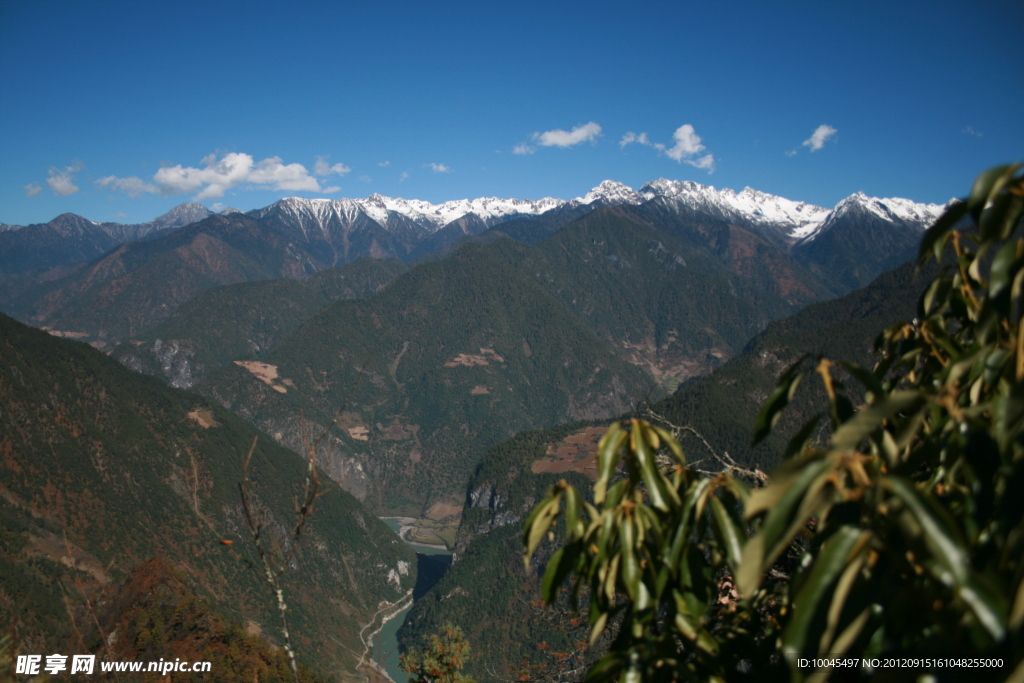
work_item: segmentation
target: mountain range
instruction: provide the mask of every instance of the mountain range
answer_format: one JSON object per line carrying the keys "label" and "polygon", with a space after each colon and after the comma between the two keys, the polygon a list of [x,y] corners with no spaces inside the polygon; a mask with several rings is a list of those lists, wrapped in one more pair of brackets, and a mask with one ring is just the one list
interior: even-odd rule
{"label": "mountain range", "polygon": [[582,197],[567,201],[548,198],[537,201],[489,198],[448,202],[439,205],[373,195],[364,199],[284,199],[268,207],[242,214],[233,210],[213,216],[200,205],[184,204],[153,222],[138,225],[100,224],[67,213],[45,224],[0,232],[0,309],[27,322],[103,344],[146,332],[198,293],[216,285],[280,277],[305,279],[322,270],[366,256],[410,261],[442,252],[462,240],[499,233],[529,244],[538,244],[574,220],[600,208],[617,207],[640,209],[648,222],[722,223],[747,230],[794,259],[834,295],[849,291],[910,257],[920,233],[941,211],[943,206],[852,195],[830,210],[747,189],[738,193],[689,182],[658,179],[635,190],[614,181],[603,182]]}
{"label": "mountain range", "polygon": [[[744,435],[781,369],[803,351],[867,358],[875,328],[910,314],[918,282],[907,267],[876,277],[913,256],[922,232],[944,207],[854,194],[831,210],[746,189],[738,192],[660,178],[636,190],[610,180],[572,201],[479,199],[440,204],[383,197],[332,200],[286,199],[256,211],[215,213],[191,204],[146,225],[99,224],[66,214],[48,223],[0,232],[0,307],[50,335],[0,316],[0,354],[8,369],[0,377],[0,416],[13,421],[0,437],[0,452],[9,456],[0,520],[6,526],[0,557],[18,585],[34,595],[43,616],[28,625],[38,633],[62,629],[52,575],[67,584],[73,575],[41,561],[56,534],[68,534],[71,558],[86,569],[107,566],[89,585],[126,605],[103,618],[136,635],[144,620],[194,598],[265,628],[271,616],[256,600],[258,586],[208,551],[218,538],[242,540],[230,479],[238,469],[239,449],[260,432],[260,492],[278,529],[302,462],[283,447],[303,454],[311,433],[323,433],[316,464],[343,489],[323,510],[336,538],[317,531],[301,561],[303,598],[296,614],[306,651],[329,647],[331,662],[352,674],[354,658],[310,633],[331,632],[351,646],[379,600],[397,600],[414,580],[413,559],[373,517],[385,514],[434,519],[458,528],[453,569],[415,608],[404,632],[417,643],[450,617],[485,651],[475,672],[486,680],[485,665],[513,677],[522,658],[545,659],[538,637],[560,652],[579,637],[578,629],[554,628],[551,613],[529,603],[536,578],[522,569],[516,524],[546,484],[566,476],[586,486],[591,454],[603,424],[645,402],[670,421],[695,427],[715,449],[767,470],[778,458],[780,435],[751,450]],[[157,582],[176,597],[139,607],[126,598]],[[110,530],[141,539],[119,560],[104,541]],[[814,404],[801,398],[792,409],[805,418]],[[59,338],[80,338],[114,357]],[[172,567],[144,562],[153,555],[168,558]],[[88,506],[92,527],[73,514]],[[166,511],[164,518],[150,510],[149,499]]]}

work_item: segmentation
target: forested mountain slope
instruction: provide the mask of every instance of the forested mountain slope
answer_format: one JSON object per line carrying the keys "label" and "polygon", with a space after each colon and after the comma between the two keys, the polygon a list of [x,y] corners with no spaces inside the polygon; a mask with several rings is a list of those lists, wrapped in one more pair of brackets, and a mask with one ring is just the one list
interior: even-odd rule
{"label": "forested mountain slope", "polygon": [[[0,522],[0,590],[17,601],[0,601],[3,622],[16,625],[19,641],[37,652],[80,651],[64,599],[66,595],[81,625],[85,623],[79,581],[89,595],[128,576],[140,563],[157,556],[166,560],[191,588],[238,624],[244,622],[280,645],[272,596],[260,576],[241,560],[247,555],[257,563],[238,496],[245,454],[259,435],[249,472],[255,509],[269,542],[286,534],[294,519],[293,497],[301,490],[307,471],[302,460],[227,411],[197,395],[170,388],[157,379],[135,373],[84,344],[59,339],[0,315]],[[283,582],[299,655],[316,666],[344,671],[352,678],[363,624],[370,621],[382,600],[398,602],[415,583],[415,555],[348,493],[338,489],[320,497]]]}
{"label": "forested mountain slope", "polygon": [[203,292],[185,304],[153,330],[115,348],[110,354],[132,369],[162,377],[174,387],[189,388],[208,372],[234,360],[258,360],[304,321],[332,302],[341,299],[363,298],[377,292],[408,267],[396,259],[372,259],[364,257],[345,265],[323,270],[306,281],[275,279],[221,286]]}
{"label": "forested mountain slope", "polygon": [[[573,666],[558,664],[552,654],[578,651],[577,641],[586,639],[586,618],[566,613],[564,605],[546,608],[539,603],[539,557],[529,574],[522,565],[522,522],[548,486],[563,477],[585,492],[596,477],[595,458],[597,440],[609,421],[573,424],[521,434],[486,451],[466,488],[466,500],[451,568],[439,584],[415,605],[400,635],[412,646],[447,621],[460,625],[472,643],[480,642],[468,671],[485,679],[494,672],[512,680],[524,669],[523,658],[532,666],[563,671],[583,663],[568,657]],[[709,374],[684,383],[673,395],[654,404],[652,409],[672,423],[696,428],[719,454],[727,452],[743,464],[768,470],[776,463],[785,444],[782,436],[802,424],[822,402],[809,390],[788,408],[774,435],[754,450],[750,446],[757,411],[774,387],[779,373],[803,354],[821,354],[872,364],[873,339],[885,327],[914,317],[917,298],[928,277],[916,274],[914,264],[907,264],[878,278],[870,285],[840,298],[810,305],[790,317],[771,323],[734,358]],[[721,467],[697,438],[683,436],[689,462],[713,472]]]}
{"label": "forested mountain slope", "polygon": [[483,449],[521,430],[620,413],[657,389],[648,375],[624,361],[560,301],[519,270],[480,245],[469,245],[446,259],[414,268],[368,299],[335,302],[304,323],[263,358],[264,365],[238,362],[210,374],[197,388],[294,448],[299,443],[301,416],[325,427],[343,409],[336,431],[337,453],[324,455],[326,470],[376,509],[419,515],[435,503],[460,504],[464,483]]}

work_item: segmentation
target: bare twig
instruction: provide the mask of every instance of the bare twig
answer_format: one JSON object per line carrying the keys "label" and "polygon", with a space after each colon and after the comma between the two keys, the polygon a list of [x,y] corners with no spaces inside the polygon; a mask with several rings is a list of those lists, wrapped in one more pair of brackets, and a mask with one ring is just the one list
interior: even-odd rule
{"label": "bare twig", "polygon": [[663,416],[653,411],[649,404],[644,404],[641,412],[650,422],[663,424],[669,428],[676,440],[680,440],[683,434],[689,434],[699,439],[714,460],[723,468],[717,472],[694,467],[707,459],[702,459],[689,464],[690,469],[706,476],[716,476],[723,473],[744,476],[752,479],[760,485],[768,484],[768,476],[758,468],[752,468],[741,465],[725,451],[718,453],[701,433],[689,425],[676,425]]}

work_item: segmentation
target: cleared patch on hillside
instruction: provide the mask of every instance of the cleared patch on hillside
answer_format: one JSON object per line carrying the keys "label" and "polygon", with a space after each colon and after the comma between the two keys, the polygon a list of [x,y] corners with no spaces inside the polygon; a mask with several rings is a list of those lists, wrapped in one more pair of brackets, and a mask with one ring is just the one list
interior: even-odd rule
{"label": "cleared patch on hillside", "polygon": [[[287,393],[287,389],[274,381],[278,378],[278,371],[277,366],[257,361],[232,361],[237,365],[241,366],[279,393]],[[290,380],[283,380],[293,386]]]}
{"label": "cleared patch on hillside", "polygon": [[425,516],[430,520],[440,521],[452,516],[461,515],[463,508],[462,506],[457,506],[441,502],[437,502],[428,509]]}
{"label": "cleared patch on hillside", "polygon": [[370,430],[364,422],[359,414],[349,411],[344,411],[337,417],[337,425],[347,433],[352,439],[362,441],[369,441]]}
{"label": "cleared patch on hillside", "polygon": [[188,417],[196,422],[204,428],[215,427],[219,425],[214,418],[211,410],[206,408],[205,408],[192,411],[186,414]]}
{"label": "cleared patch on hillside", "polygon": [[51,335],[56,337],[77,339],[89,336],[88,332],[65,331],[50,329],[43,327],[43,329]]}
{"label": "cleared patch on hillside", "polygon": [[589,427],[568,436],[562,441],[548,445],[545,457],[537,460],[531,466],[531,471],[536,474],[549,473],[578,472],[593,480],[597,480],[598,472],[596,455],[598,442],[608,428],[601,426]]}
{"label": "cleared patch on hillside", "polygon": [[499,363],[505,363],[504,358],[496,353],[493,348],[481,347],[478,354],[459,354],[451,360],[444,363],[444,367],[454,368],[460,366],[470,367],[490,365],[492,361]]}
{"label": "cleared patch on hillside", "polygon": [[484,385],[477,385],[470,391],[471,395],[481,395],[490,393],[489,389]]}

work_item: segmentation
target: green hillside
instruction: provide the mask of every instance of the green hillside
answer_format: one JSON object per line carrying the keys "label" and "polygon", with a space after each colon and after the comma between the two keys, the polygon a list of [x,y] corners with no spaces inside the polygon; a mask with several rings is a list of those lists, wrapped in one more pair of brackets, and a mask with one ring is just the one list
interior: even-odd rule
{"label": "green hillside", "polygon": [[266,366],[232,364],[213,373],[197,388],[293,447],[301,441],[300,416],[326,427],[340,407],[346,407],[335,432],[339,453],[322,455],[324,468],[377,510],[419,516],[437,502],[459,507],[465,482],[483,449],[521,430],[621,413],[654,390],[654,384],[641,370],[621,360],[610,347],[554,297],[519,270],[475,243],[438,262],[425,264],[401,276],[376,295],[363,300],[335,302],[302,325],[262,359]]}
{"label": "green hillside", "polygon": [[[824,405],[824,395],[818,386],[800,393],[771,436],[755,448],[751,448],[753,423],[764,401],[775,387],[779,374],[803,355],[849,359],[870,367],[875,362],[874,340],[883,329],[898,322],[911,320],[916,314],[916,301],[934,271],[917,274],[914,264],[908,263],[879,277],[868,286],[834,300],[812,304],[788,318],[774,322],[748,343],[742,353],[711,375],[690,380],[671,396],[655,404],[653,410],[675,424],[688,425],[700,432],[718,453],[727,452],[738,461],[769,471],[775,466],[788,438]],[[683,446],[702,457],[708,453],[691,435],[682,439]]]}
{"label": "green hillside", "polygon": [[[20,599],[0,602],[0,620],[17,625],[19,642],[47,652],[64,651],[74,630],[63,598],[67,595],[76,614],[83,608],[79,581],[88,595],[122,579],[147,558],[162,557],[202,596],[237,623],[246,623],[279,642],[268,589],[239,556],[253,557],[240,504],[238,485],[243,475],[243,459],[258,432],[234,415],[196,395],[171,388],[154,378],[136,374],[86,345],[59,339],[0,315],[0,495],[0,592]],[[300,658],[319,667],[353,674],[361,627],[370,621],[382,600],[399,601],[415,582],[415,555],[349,494],[337,489],[320,498],[283,581]],[[249,468],[255,509],[271,540],[288,532],[294,516],[293,497],[301,491],[305,465],[295,454],[260,436]]]}
{"label": "green hillside", "polygon": [[746,342],[770,321],[793,313],[806,303],[832,295],[796,266],[776,247],[742,229],[716,223],[709,226],[647,215],[636,209],[600,209],[567,226],[533,249],[520,248],[503,239],[492,246],[503,251],[508,259],[562,301],[603,338],[609,340],[623,358],[645,369],[670,388],[686,378],[707,373],[737,353]]}
{"label": "green hillside", "polygon": [[351,263],[321,271],[308,280],[273,279],[217,287],[203,292],[183,305],[172,315],[151,331],[121,344],[110,354],[132,369],[161,377],[174,386],[188,389],[209,371],[234,360],[259,359],[304,321],[333,301],[366,297],[379,290],[407,267],[395,258],[385,260],[362,258]]}

